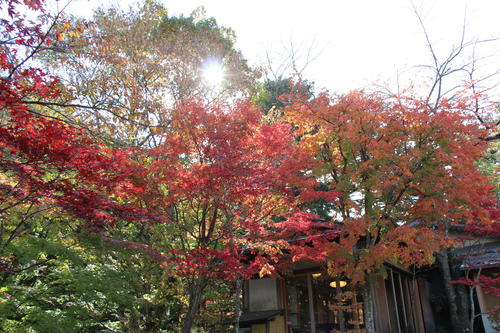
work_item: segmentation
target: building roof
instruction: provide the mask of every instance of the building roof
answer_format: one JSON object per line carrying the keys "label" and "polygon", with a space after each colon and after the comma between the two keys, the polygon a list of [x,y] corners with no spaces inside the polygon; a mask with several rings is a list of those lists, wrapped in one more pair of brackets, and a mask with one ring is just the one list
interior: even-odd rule
{"label": "building roof", "polygon": [[488,243],[469,246],[461,248],[455,249],[455,255],[460,258],[463,258],[463,262],[461,264],[460,269],[464,270],[469,269],[489,268],[500,267],[500,242],[491,242],[493,243]]}
{"label": "building roof", "polygon": [[259,323],[263,323],[273,319],[277,316],[282,314],[284,310],[268,310],[268,311],[246,312],[241,315],[239,321],[241,326],[242,325],[249,325]]}

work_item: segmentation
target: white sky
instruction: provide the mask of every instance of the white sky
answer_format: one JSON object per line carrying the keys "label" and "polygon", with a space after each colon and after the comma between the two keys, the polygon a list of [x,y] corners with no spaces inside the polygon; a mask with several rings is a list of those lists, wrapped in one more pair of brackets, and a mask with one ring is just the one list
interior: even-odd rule
{"label": "white sky", "polygon": [[[409,0],[311,0],[307,1],[287,0],[163,0],[171,15],[188,14],[198,6],[205,6],[208,16],[214,16],[219,24],[232,28],[237,34],[237,46],[253,66],[265,63],[266,50],[277,59],[293,43],[297,49],[307,51],[312,47],[313,55],[321,54],[306,69],[304,77],[316,82],[316,87],[325,87],[332,91],[340,92],[363,87],[376,80],[395,80],[397,73],[411,72],[410,76],[415,81],[420,80],[415,73],[415,66],[430,63],[431,59],[427,50],[423,34]],[[500,0],[414,0],[417,7],[421,9],[423,18],[438,53],[444,57],[459,40],[465,11],[467,12],[466,25],[467,29],[466,40],[500,37]],[[479,55],[492,56],[484,62],[486,71],[491,72],[500,68],[500,42],[495,42],[478,49]],[[90,9],[98,4],[116,3],[116,1],[74,0],[70,7],[71,11],[88,15]],[[130,0],[118,2],[125,6]]]}

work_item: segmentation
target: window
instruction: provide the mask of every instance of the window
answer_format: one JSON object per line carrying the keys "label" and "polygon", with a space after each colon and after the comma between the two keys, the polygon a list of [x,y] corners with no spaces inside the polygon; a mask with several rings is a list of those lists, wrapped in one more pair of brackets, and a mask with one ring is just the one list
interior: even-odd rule
{"label": "window", "polygon": [[250,280],[248,283],[248,288],[251,292],[248,293],[248,304],[245,304],[251,312],[256,311],[261,311],[276,310],[280,309],[277,279],[273,278],[265,278],[261,279]]}
{"label": "window", "polygon": [[412,284],[411,278],[396,271],[391,269],[387,269],[388,275],[387,279],[385,280],[386,294],[389,309],[389,313],[391,332],[402,333],[412,333],[416,332],[415,325],[415,303],[413,299]]}
{"label": "window", "polygon": [[364,325],[363,306],[361,294],[357,290],[353,290],[352,286],[344,279],[339,278],[335,279],[329,276],[325,273],[315,273],[296,276],[288,280],[286,285],[287,295],[287,321],[290,333],[301,333],[305,332],[318,333],[329,333],[333,330],[352,329],[362,329]]}

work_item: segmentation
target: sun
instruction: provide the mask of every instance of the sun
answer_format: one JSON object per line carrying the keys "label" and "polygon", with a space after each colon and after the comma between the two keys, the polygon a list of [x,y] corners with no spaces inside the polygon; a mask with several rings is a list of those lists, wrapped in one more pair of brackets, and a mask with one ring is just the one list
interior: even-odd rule
{"label": "sun", "polygon": [[212,87],[219,87],[223,84],[225,74],[223,65],[219,61],[214,59],[211,59],[203,63],[202,69],[203,77],[206,82]]}

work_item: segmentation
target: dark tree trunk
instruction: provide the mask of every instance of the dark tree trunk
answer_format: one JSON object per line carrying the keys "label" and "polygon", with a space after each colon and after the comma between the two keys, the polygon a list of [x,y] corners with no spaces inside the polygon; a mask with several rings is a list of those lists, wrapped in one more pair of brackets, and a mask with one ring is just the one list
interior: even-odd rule
{"label": "dark tree trunk", "polygon": [[365,329],[367,333],[375,333],[375,311],[374,300],[375,302],[374,295],[374,286],[372,280],[370,276],[366,276],[364,285],[363,290],[363,301],[364,311]]}
{"label": "dark tree trunk", "polygon": [[190,289],[189,300],[189,306],[188,311],[184,320],[182,328],[182,333],[191,333],[191,330],[194,324],[194,322],[201,300],[203,291],[205,287],[206,283],[206,277],[200,275],[194,282]]}
{"label": "dark tree trunk", "polygon": [[466,328],[467,327],[466,322],[467,319],[470,319],[470,309],[471,305],[469,301],[469,291],[470,287],[465,285],[457,284],[459,285],[454,285],[458,295],[460,301],[458,305],[459,306],[458,313],[460,317],[464,319],[461,322],[462,328]]}
{"label": "dark tree trunk", "polygon": [[242,286],[242,282],[241,275],[237,274],[236,284],[235,289],[235,301],[234,299],[235,305],[235,333],[239,333],[239,329],[241,313],[241,302]]}
{"label": "dark tree trunk", "polygon": [[475,310],[474,297],[474,291],[475,287],[473,286],[469,286],[469,298],[470,302],[469,311],[470,311],[469,318],[469,328],[468,326],[469,331],[467,332],[472,333],[474,333]]}
{"label": "dark tree trunk", "polygon": [[[460,316],[463,314],[463,311],[459,310],[459,300],[462,301],[457,297],[457,293],[454,285],[450,285],[450,282],[453,280],[448,251],[446,248],[442,247],[440,251],[436,256],[438,260],[439,266],[442,276],[444,283],[445,290],[448,302],[450,316],[450,320],[452,327],[452,333],[462,333],[466,331],[465,327],[467,326],[468,320],[467,321],[468,313],[465,318]],[[462,296],[460,294],[460,299]]]}
{"label": "dark tree trunk", "polygon": [[[461,284],[455,284],[454,287],[456,291],[458,298],[458,312],[459,318],[464,318],[461,321],[462,325],[462,329],[466,329],[465,320],[469,318],[470,312],[469,291],[470,288],[468,286]],[[463,278],[463,272],[460,271],[460,265],[453,265],[453,256],[450,254],[448,254],[451,264],[450,266],[452,279],[457,280]]]}

